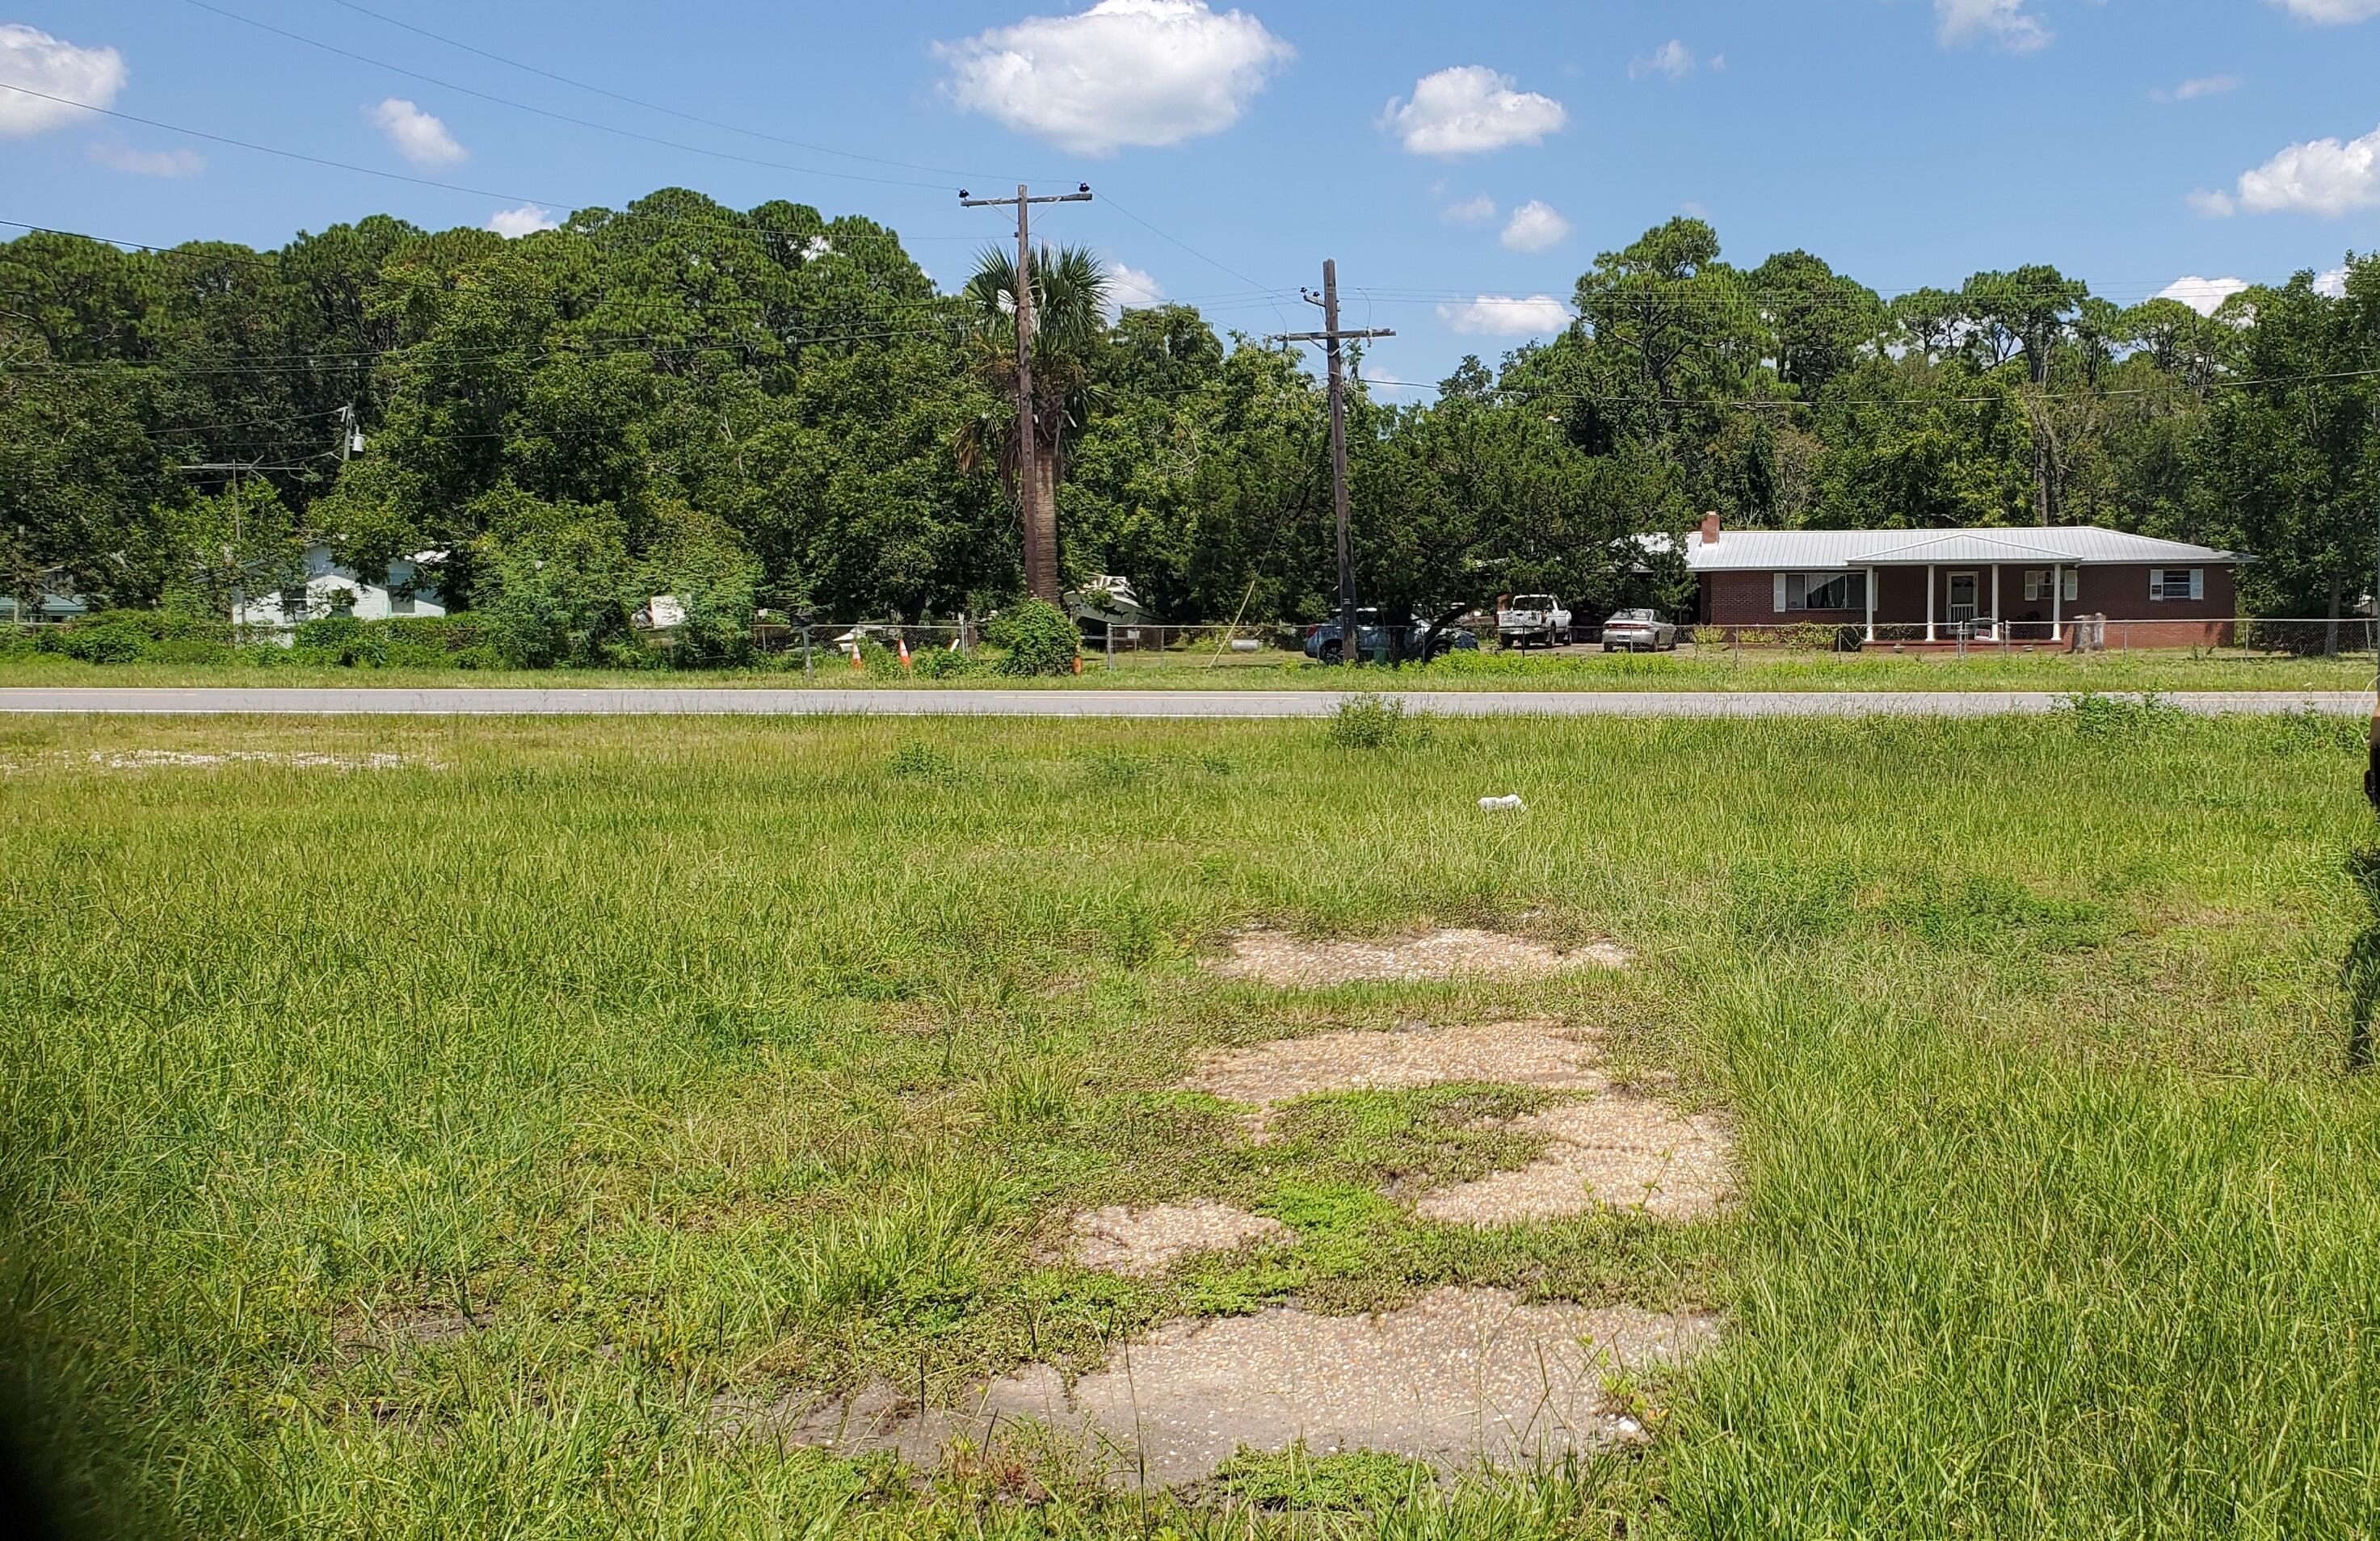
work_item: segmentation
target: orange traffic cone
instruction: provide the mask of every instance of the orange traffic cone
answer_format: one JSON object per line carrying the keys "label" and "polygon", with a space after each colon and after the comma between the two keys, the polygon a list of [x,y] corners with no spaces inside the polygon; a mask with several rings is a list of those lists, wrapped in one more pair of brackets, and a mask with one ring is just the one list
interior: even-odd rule
{"label": "orange traffic cone", "polygon": [[898,638],[898,657],[901,666],[906,671],[912,667],[912,657],[905,641],[905,636]]}
{"label": "orange traffic cone", "polygon": [[850,654],[851,667],[856,671],[865,671],[865,665],[862,656],[860,646],[856,641],[852,646]]}

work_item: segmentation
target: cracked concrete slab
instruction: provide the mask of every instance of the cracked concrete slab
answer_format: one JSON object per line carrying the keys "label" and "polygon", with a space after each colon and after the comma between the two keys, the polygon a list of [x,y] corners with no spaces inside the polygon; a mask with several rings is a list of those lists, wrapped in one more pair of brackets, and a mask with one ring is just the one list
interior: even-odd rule
{"label": "cracked concrete slab", "polygon": [[1732,1145],[1727,1126],[1713,1115],[1686,1115],[1663,1102],[1610,1090],[1590,1098],[1549,1108],[1504,1125],[1511,1132],[1546,1138],[1544,1153],[1527,1167],[1429,1191],[1414,1207],[1421,1218],[1481,1228],[1574,1217],[1605,1207],[1680,1221],[1714,1213],[1729,1195]]}
{"label": "cracked concrete slab", "polygon": [[1529,980],[1590,968],[1623,968],[1631,961],[1624,950],[1606,941],[1563,951],[1524,937],[1479,929],[1457,928],[1410,938],[1376,940],[1304,939],[1275,931],[1246,931],[1230,938],[1232,955],[1215,965],[1219,976],[1284,988],[1308,989],[1354,983],[1430,981],[1460,979]]}
{"label": "cracked concrete slab", "polygon": [[1611,1377],[1678,1365],[1718,1339],[1717,1317],[1560,1304],[1528,1304],[1508,1292],[1444,1287],[1402,1310],[1359,1317],[1328,1317],[1288,1307],[1226,1320],[1174,1322],[1116,1350],[1108,1367],[1068,1383],[1054,1367],[1035,1364],[988,1386],[965,1408],[904,1411],[889,1388],[876,1388],[844,1401],[714,1404],[714,1419],[728,1432],[853,1453],[891,1450],[916,1465],[930,1465],[957,1440],[980,1446],[1006,1426],[1028,1422],[1107,1450],[1114,1476],[1131,1485],[1171,1486],[1207,1477],[1241,1448],[1274,1453],[1302,1440],[1317,1453],[1365,1449],[1400,1454],[1453,1471],[1482,1465],[1524,1466],[1642,1438],[1642,1428],[1609,1387]]}
{"label": "cracked concrete slab", "polygon": [[1072,1259],[1084,1268],[1132,1277],[1155,1277],[1188,1256],[1232,1249],[1256,1240],[1294,1241],[1294,1232],[1277,1219],[1255,1215],[1212,1199],[1137,1208],[1114,1207],[1083,1214],[1076,1220]]}
{"label": "cracked concrete slab", "polygon": [[1267,1107],[1303,1096],[1356,1090],[1402,1090],[1458,1083],[1484,1083],[1552,1091],[1598,1091],[1609,1084],[1589,1042],[1553,1021],[1536,1020],[1440,1026],[1421,1025],[1395,1031],[1340,1031],[1273,1041],[1210,1053],[1184,1083],[1185,1089],[1208,1093],[1224,1101]]}

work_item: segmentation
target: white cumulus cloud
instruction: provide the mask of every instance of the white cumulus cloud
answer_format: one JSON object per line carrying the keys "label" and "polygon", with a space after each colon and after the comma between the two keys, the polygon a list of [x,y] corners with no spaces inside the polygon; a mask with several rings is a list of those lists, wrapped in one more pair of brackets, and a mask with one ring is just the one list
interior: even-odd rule
{"label": "white cumulus cloud", "polygon": [[[1658,75],[1672,80],[1682,79],[1696,67],[1697,60],[1694,51],[1680,40],[1673,39],[1654,51],[1651,55],[1633,60],[1628,67],[1631,79]],[[1724,68],[1723,61],[1714,60],[1714,67]]]}
{"label": "white cumulus cloud", "polygon": [[484,227],[509,239],[517,239],[538,232],[560,228],[560,223],[550,210],[533,202],[527,202],[513,208],[497,211],[489,216]]}
{"label": "white cumulus cloud", "polygon": [[936,50],[951,66],[945,88],[956,105],[1074,152],[1104,156],[1128,146],[1167,146],[1225,130],[1237,122],[1271,77],[1296,56],[1293,47],[1240,9],[1217,13],[1203,0],[1100,0],[1087,10],[1065,17],[1035,17]]}
{"label": "white cumulus cloud", "polygon": [[1492,196],[1483,193],[1475,197],[1449,205],[1440,211],[1440,217],[1449,223],[1470,224],[1481,224],[1493,220],[1500,212],[1498,203]]}
{"label": "white cumulus cloud", "polygon": [[1501,236],[1501,243],[1509,249],[1528,252],[1541,252],[1559,245],[1571,232],[1572,224],[1545,201],[1534,200],[1515,209]]}
{"label": "white cumulus cloud", "polygon": [[372,122],[380,128],[405,160],[417,167],[434,168],[455,165],[468,159],[468,152],[456,141],[442,120],[406,99],[388,98],[367,113]]}
{"label": "white cumulus cloud", "polygon": [[2303,212],[2329,218],[2380,205],[2380,127],[2353,141],[2329,138],[2289,145],[2262,165],[2240,175],[2233,191],[2202,191],[2191,195],[2191,203],[2203,213],[2222,218],[2235,212]]}
{"label": "white cumulus cloud", "polygon": [[1939,39],[1946,44],[1959,44],[1986,39],[2011,52],[2030,52],[2046,46],[2052,36],[2040,21],[2025,9],[2029,0],[1935,0]]}
{"label": "white cumulus cloud", "polygon": [[201,154],[183,147],[162,152],[142,150],[117,143],[92,143],[87,152],[91,161],[127,174],[175,178],[199,175],[205,170],[207,163]]}
{"label": "white cumulus cloud", "polygon": [[2314,279],[2313,286],[2316,293],[2334,298],[2345,297],[2349,269],[2344,265],[2319,273]]}
{"label": "white cumulus cloud", "polygon": [[2203,316],[2211,316],[2229,297],[2247,289],[2251,285],[2237,277],[2207,278],[2191,275],[2177,280],[2161,291],[2156,297],[2176,300],[2192,308]]}
{"label": "white cumulus cloud", "polygon": [[102,108],[109,106],[125,85],[128,72],[122,57],[113,47],[80,48],[27,25],[0,24],[0,85],[21,87],[24,91],[0,90],[0,138],[27,136],[88,117],[67,102]]}
{"label": "white cumulus cloud", "polygon": [[1118,312],[1124,309],[1146,309],[1161,305],[1167,297],[1164,287],[1152,274],[1119,261],[1111,261],[1105,266],[1109,282],[1109,302],[1111,311]]}
{"label": "white cumulus cloud", "polygon": [[2295,15],[2319,24],[2347,24],[2380,18],[2380,0],[2272,0]]}
{"label": "white cumulus cloud", "polygon": [[1574,318],[1571,307],[1550,294],[1541,293],[1524,297],[1485,295],[1465,301],[1439,303],[1436,310],[1440,321],[1457,334],[1501,337],[1530,337],[1562,332]]}
{"label": "white cumulus cloud", "polygon": [[1392,99],[1384,113],[1382,126],[1398,135],[1408,152],[1450,157],[1489,152],[1519,144],[1536,145],[1565,126],[1568,113],[1561,103],[1545,95],[1519,91],[1513,79],[1483,66],[1463,66],[1440,70],[1418,80],[1410,99]]}

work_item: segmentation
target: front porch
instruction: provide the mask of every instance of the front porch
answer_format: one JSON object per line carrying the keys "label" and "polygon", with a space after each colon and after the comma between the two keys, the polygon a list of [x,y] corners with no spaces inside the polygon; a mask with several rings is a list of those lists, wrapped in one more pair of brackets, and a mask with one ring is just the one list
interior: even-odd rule
{"label": "front porch", "polygon": [[2033,642],[2062,645],[2067,639],[2070,605],[2079,593],[2080,569],[2054,561],[2044,565],[1940,563],[1876,563],[1864,568],[1864,607],[1858,618],[1870,643],[1892,637],[1914,644]]}

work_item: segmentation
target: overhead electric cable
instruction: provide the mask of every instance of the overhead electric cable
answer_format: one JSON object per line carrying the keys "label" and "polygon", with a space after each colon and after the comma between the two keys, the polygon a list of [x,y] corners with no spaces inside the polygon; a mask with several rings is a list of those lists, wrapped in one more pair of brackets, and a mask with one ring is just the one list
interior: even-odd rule
{"label": "overhead electric cable", "polygon": [[0,82],[0,90],[126,122],[324,167],[343,170],[391,180],[486,198],[553,206],[566,205],[573,200],[476,188],[359,165],[246,140],[107,109],[6,82]]}
{"label": "overhead electric cable", "polygon": [[185,0],[188,5],[310,47],[446,90],[570,125],[685,152],[771,169],[855,182],[943,189],[944,184],[840,172],[767,160],[694,145],[539,107],[382,61],[259,20],[201,0]]}
{"label": "overhead electric cable", "polygon": [[[570,87],[678,119],[805,150],[868,163],[963,177],[984,178],[991,174],[872,156],[794,139],[687,112],[636,97],[486,50],[346,0],[330,0],[344,8],[455,49]],[[1003,174],[998,180],[1017,180]]]}

